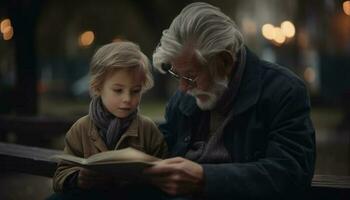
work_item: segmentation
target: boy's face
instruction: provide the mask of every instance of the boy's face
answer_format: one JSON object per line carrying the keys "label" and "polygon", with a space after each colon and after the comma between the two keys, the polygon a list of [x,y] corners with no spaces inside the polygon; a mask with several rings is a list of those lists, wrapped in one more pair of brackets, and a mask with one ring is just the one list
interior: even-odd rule
{"label": "boy's face", "polygon": [[142,79],[139,72],[135,69],[131,68],[126,68],[124,69],[119,69],[107,75],[106,79],[103,84],[100,92],[99,93],[101,97],[103,103],[107,110],[114,115],[119,118],[124,118],[136,110],[140,102],[141,97],[142,83]]}

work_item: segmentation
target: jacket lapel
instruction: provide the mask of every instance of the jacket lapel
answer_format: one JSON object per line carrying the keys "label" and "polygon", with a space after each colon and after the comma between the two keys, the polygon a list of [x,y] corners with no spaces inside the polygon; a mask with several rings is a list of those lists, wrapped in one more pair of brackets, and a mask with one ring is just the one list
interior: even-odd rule
{"label": "jacket lapel", "polygon": [[256,104],[260,95],[261,89],[261,84],[260,82],[262,70],[261,71],[259,60],[247,47],[246,49],[246,54],[245,63],[246,65],[245,70],[243,74],[242,80],[236,99],[233,106],[233,115],[236,116],[243,113],[250,108]]}
{"label": "jacket lapel", "polygon": [[137,115],[133,120],[130,125],[128,129],[123,133],[121,137],[117,143],[115,147],[115,149],[119,149],[120,145],[123,144],[124,140],[129,137],[137,137],[138,135],[138,123],[139,115]]}
{"label": "jacket lapel", "polygon": [[94,145],[100,152],[107,151],[108,149],[105,143],[101,137],[98,133],[96,129],[97,128],[93,128],[89,135],[90,139]]}
{"label": "jacket lapel", "polygon": [[[137,116],[132,122],[128,129],[126,131],[121,137],[117,143],[115,149],[119,149],[118,148],[123,142],[127,137],[137,137],[138,135],[138,130],[137,132],[138,124],[138,120],[139,116]],[[96,129],[93,128],[89,135],[90,138],[95,147],[101,152],[106,151],[108,151],[108,149],[105,143],[101,137],[98,133]]]}
{"label": "jacket lapel", "polygon": [[179,108],[182,113],[188,117],[193,115],[195,113],[200,110],[196,103],[196,101],[194,97],[190,95],[183,93],[181,93],[183,96],[179,105]]}

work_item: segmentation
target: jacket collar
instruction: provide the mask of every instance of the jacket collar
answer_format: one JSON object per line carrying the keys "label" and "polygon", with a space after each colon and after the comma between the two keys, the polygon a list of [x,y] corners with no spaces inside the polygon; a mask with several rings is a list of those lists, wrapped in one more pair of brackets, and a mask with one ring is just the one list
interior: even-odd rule
{"label": "jacket collar", "polygon": [[256,104],[259,98],[261,90],[261,84],[262,86],[261,80],[262,70],[261,66],[260,59],[246,47],[245,46],[246,52],[246,60],[245,62],[246,66],[238,93],[237,98],[233,106],[234,107],[234,111],[233,115],[237,115],[241,114]]}
{"label": "jacket collar", "polygon": [[[261,74],[260,61],[258,57],[253,53],[245,46],[243,47],[246,52],[245,56],[240,57],[240,63],[246,65],[244,73],[243,71],[243,76],[237,96],[237,98],[233,106],[234,108],[233,115],[238,115],[244,112],[257,103],[260,94],[261,88],[260,78],[261,80]],[[197,106],[196,101],[194,97],[184,93],[181,93],[182,97],[179,106],[180,111],[187,116],[191,116],[200,111],[199,107]]]}
{"label": "jacket collar", "polygon": [[[89,133],[88,134],[93,143],[99,151],[107,151],[108,149],[105,143],[97,131],[98,131],[95,125],[93,124],[92,120],[90,120],[91,124]],[[137,137],[138,135],[138,127],[139,115],[137,115],[137,116],[131,123],[129,127],[121,137],[117,143],[115,149],[118,149],[118,147],[126,137]]]}
{"label": "jacket collar", "polygon": [[120,144],[122,144],[125,139],[125,138],[130,137],[136,137],[140,136],[138,134],[139,132],[138,131],[139,123],[140,119],[139,121],[140,116],[138,114],[137,116],[132,122],[127,130],[123,134],[120,138],[116,145],[115,149],[119,149]]}
{"label": "jacket collar", "polygon": [[179,108],[182,113],[187,116],[191,116],[196,112],[200,111],[199,107],[197,106],[195,98],[193,96],[186,94],[182,92],[181,93],[182,97],[183,96],[179,105]]}

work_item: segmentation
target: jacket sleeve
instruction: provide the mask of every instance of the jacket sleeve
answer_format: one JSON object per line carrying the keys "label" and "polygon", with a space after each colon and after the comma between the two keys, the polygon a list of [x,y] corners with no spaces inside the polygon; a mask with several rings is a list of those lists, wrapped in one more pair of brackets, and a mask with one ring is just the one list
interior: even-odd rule
{"label": "jacket sleeve", "polygon": [[159,158],[161,158],[163,159],[168,157],[168,150],[166,142],[165,142],[163,134],[160,131],[156,125],[153,121],[149,119],[149,125],[150,123],[149,129],[150,127],[150,132],[147,134],[150,134],[150,141],[148,147],[150,147],[150,149],[148,153]]}
{"label": "jacket sleeve", "polygon": [[239,198],[246,199],[282,199],[302,192],[310,186],[314,170],[315,156],[315,132],[310,117],[310,104],[307,92],[303,84],[289,88],[278,95],[270,104],[273,115],[269,123],[268,141],[264,157],[254,162],[221,164],[203,164],[205,183],[204,193],[209,199],[213,198],[218,199],[235,199]]}
{"label": "jacket sleeve", "polygon": [[165,122],[159,125],[159,128],[163,135],[168,147],[169,153],[171,154],[174,145],[176,141],[177,134],[176,130],[178,117],[177,118],[178,108],[178,102],[181,95],[181,94],[178,90],[175,95],[171,98],[167,104],[165,111]]}
{"label": "jacket sleeve", "polygon": [[[81,157],[83,157],[82,147],[81,142],[81,138],[79,138],[79,131],[82,131],[78,121],[73,125],[67,133],[65,137],[65,144],[64,153],[73,155]],[[55,192],[61,192],[65,189],[64,186],[66,179],[71,175],[72,175],[80,169],[79,167],[75,166],[63,161],[59,162],[56,170],[53,177],[53,188]]]}

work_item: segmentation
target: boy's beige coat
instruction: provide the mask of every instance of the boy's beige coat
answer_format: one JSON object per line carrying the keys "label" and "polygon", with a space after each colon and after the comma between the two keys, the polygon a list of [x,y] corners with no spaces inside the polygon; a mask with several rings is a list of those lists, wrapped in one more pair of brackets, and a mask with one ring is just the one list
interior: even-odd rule
{"label": "boy's beige coat", "polygon": [[[115,149],[120,149],[128,147],[132,147],[146,153],[163,159],[167,154],[167,147],[162,135],[152,120],[144,116],[138,115],[132,122],[130,126],[127,130],[121,137],[117,144]],[[73,155],[86,158],[92,155],[104,151],[108,151],[107,147],[89,116],[84,116],[77,121],[70,129],[67,133],[65,139],[65,145],[64,152]],[[74,166],[61,162],[58,166],[53,178],[53,187],[56,192],[62,191],[64,182],[67,177],[73,173],[79,170],[79,167]]]}

